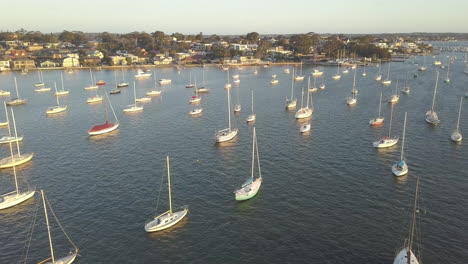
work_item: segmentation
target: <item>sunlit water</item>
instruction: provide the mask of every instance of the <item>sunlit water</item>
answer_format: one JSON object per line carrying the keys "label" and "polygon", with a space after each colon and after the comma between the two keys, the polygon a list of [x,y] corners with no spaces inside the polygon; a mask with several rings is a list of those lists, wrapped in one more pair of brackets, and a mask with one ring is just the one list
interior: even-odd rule
{"label": "sunlit water", "polygon": [[[436,128],[424,122],[424,113],[430,109],[435,81],[435,69],[432,57],[427,56],[428,71],[418,72],[413,60],[391,64],[392,86],[384,87],[375,81],[378,67],[366,67],[367,77],[361,77],[362,68],[357,69],[358,104],[352,107],[346,106],[346,96],[351,94],[353,70],[337,82],[330,78],[337,72],[335,67],[323,68],[326,88],[313,94],[314,110],[311,133],[299,134],[300,123],[294,119],[294,111],[285,111],[285,98],[290,95],[291,75],[283,73],[284,66],[258,68],[258,75],[253,74],[254,68],[232,69],[231,74],[240,74],[239,90],[233,84],[232,103],[242,103],[242,113],[232,116],[240,134],[234,141],[220,145],[214,144],[214,132],[227,126],[226,72],[214,67],[205,67],[205,86],[211,89],[210,94],[202,94],[203,115],[195,117],[187,115],[192,106],[187,103],[194,90],[185,88],[189,80],[189,71],[201,84],[203,68],[187,68],[179,74],[175,68],[156,69],[157,78],[171,78],[172,85],[160,87],[162,95],[145,104],[142,113],[125,114],[122,109],[133,102],[133,87],[123,88],[121,94],[109,96],[120,122],[119,130],[107,136],[88,137],[87,130],[105,121],[104,104],[86,104],[86,98],[95,92],[82,89],[90,83],[88,70],[63,73],[66,87],[71,95],[61,97],[61,103],[69,105],[66,113],[52,117],[45,116],[46,108],[55,104],[53,93],[35,93],[33,85],[38,80],[35,71],[25,75],[6,73],[0,74],[0,88],[14,92],[13,76],[17,76],[21,96],[29,99],[26,105],[14,107],[19,132],[25,136],[20,151],[36,153],[33,161],[19,168],[22,174],[38,189],[44,189],[65,229],[81,250],[77,263],[391,263],[402,240],[407,235],[409,214],[417,175],[422,180],[421,236],[423,263],[466,263],[468,256],[467,162],[468,150],[465,142],[457,144],[450,141],[450,135],[456,125],[459,99],[468,88],[468,75],[464,74],[463,54],[458,54],[458,59],[451,67],[451,84],[442,83],[447,70],[439,69],[441,76],[435,108],[442,122]],[[33,214],[40,197],[11,209],[0,211],[0,263],[18,263],[27,242]],[[398,180],[391,174],[391,166],[399,160],[401,143],[385,151],[372,148],[372,142],[387,134],[390,117],[388,99],[393,92],[398,78],[400,91],[407,77],[411,95],[400,94],[400,101],[395,107],[391,134],[402,136],[404,111],[408,111],[406,157],[411,172]],[[188,218],[165,232],[147,234],[143,225],[156,214],[168,210],[167,187],[163,185],[158,212],[154,212],[167,154],[171,157],[173,203],[176,207],[189,206]],[[252,88],[254,95],[258,141],[264,182],[256,198],[240,203],[235,201],[233,192],[250,175],[251,141],[252,126],[244,122],[249,113]],[[33,263],[50,256],[43,213],[40,205],[27,263]],[[71,247],[53,220],[52,230],[56,255],[66,254]],[[385,117],[385,127],[370,128],[367,121],[377,115],[379,94],[383,91],[382,113]],[[0,191],[4,193],[14,189],[11,170],[1,170]],[[114,88],[114,71],[95,71],[96,79],[107,80],[107,91]],[[154,87],[154,79],[136,80],[138,98]],[[45,82],[49,85],[55,80],[60,88],[60,71],[43,71]],[[464,102],[461,129],[468,138],[468,108]],[[295,83],[295,95],[300,99],[301,87],[307,85],[305,81]],[[132,83],[137,70],[126,70],[126,79]],[[271,74],[277,74],[280,84],[270,84]],[[9,155],[8,145],[0,148],[1,157]],[[311,73],[312,67],[303,67],[304,73]],[[388,65],[382,64],[384,79]]]}

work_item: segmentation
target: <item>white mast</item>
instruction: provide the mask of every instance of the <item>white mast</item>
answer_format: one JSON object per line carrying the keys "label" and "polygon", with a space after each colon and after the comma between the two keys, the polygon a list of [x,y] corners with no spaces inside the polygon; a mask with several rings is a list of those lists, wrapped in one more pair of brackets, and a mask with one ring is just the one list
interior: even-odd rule
{"label": "white mast", "polygon": [[414,236],[415,227],[416,223],[416,219],[417,203],[419,188],[419,176],[417,179],[415,197],[414,202],[413,207],[414,205],[413,211],[410,228],[410,232],[408,246],[407,256],[408,260],[408,264],[411,263],[411,254]]}
{"label": "white mast", "polygon": [[18,152],[18,157],[22,156],[21,155],[20,153],[19,142],[17,132],[14,113],[13,110],[13,108],[11,108],[11,110],[13,122],[15,134],[15,138]]}
{"label": "white mast", "polygon": [[391,107],[391,114],[390,118],[389,131],[388,137],[390,137],[392,124],[393,114],[393,108],[394,108],[392,104]]}
{"label": "white mast", "polygon": [[90,74],[91,85],[95,85],[93,81],[93,77],[92,73],[91,68],[89,68]]}
{"label": "white mast", "polygon": [[380,95],[379,107],[378,114],[378,118],[382,117],[381,116],[381,109],[382,95],[382,91]]}
{"label": "white mast", "polygon": [[307,95],[307,99],[306,108],[309,108],[309,97],[310,93],[309,90],[310,86],[309,88],[310,84],[310,76],[309,74],[308,80],[308,84]]}
{"label": "white mast", "polygon": [[45,199],[44,191],[42,189],[41,191],[42,199],[43,203],[45,216],[46,218],[46,222],[48,233],[50,247],[52,263],[55,263],[55,260],[53,248],[52,239],[50,231],[50,227],[48,217],[47,210],[46,206]]}
{"label": "white mast", "polygon": [[134,103],[136,108],[136,102],[137,104],[136,99],[136,85],[134,81]]}
{"label": "white mast", "polygon": [[303,109],[303,102],[304,92],[304,88],[302,88],[301,97],[301,109]]}
{"label": "white mast", "polygon": [[55,96],[56,96],[57,106],[59,106],[59,96],[57,94],[57,90],[56,83],[54,80],[54,83],[55,93],[56,91]]}
{"label": "white mast", "polygon": [[252,91],[252,96],[251,103],[251,107],[252,113],[254,113],[253,106],[253,89]]}
{"label": "white mast", "polygon": [[252,148],[252,158],[251,175],[252,180],[254,176],[254,171],[255,155],[255,143],[256,131],[254,126],[253,131]]}
{"label": "white mast", "polygon": [[62,91],[64,91],[64,86],[63,75],[61,72],[61,81],[62,87]]}
{"label": "white mast", "polygon": [[18,100],[19,98],[19,94],[18,90],[17,81],[16,77],[14,77],[15,86],[17,97]]}
{"label": "white mast", "polygon": [[434,107],[436,95],[436,93],[438,85],[439,71],[437,71],[436,80],[435,89],[434,91],[432,104],[431,108],[431,112],[434,112]]}
{"label": "white mast", "polygon": [[403,137],[402,142],[401,155],[400,160],[403,160],[404,152],[405,139],[406,125],[407,116],[407,112],[405,112],[404,126],[403,131]]}
{"label": "white mast", "polygon": [[294,69],[296,68],[293,68],[293,72],[291,82],[292,80],[291,90],[291,94],[290,101],[294,100],[293,99],[294,87]]}
{"label": "white mast", "polygon": [[389,61],[388,67],[387,80],[389,80],[390,66],[391,63]]}
{"label": "white mast", "polygon": [[[231,131],[231,115],[230,111],[231,113],[230,102],[230,90],[229,88],[227,92],[228,94],[228,117],[229,127],[229,131]],[[229,74],[229,69],[228,71],[228,76]]]}
{"label": "white mast", "polygon": [[353,97],[355,97],[355,90],[356,78],[356,74],[357,70],[354,71],[353,86],[352,90],[353,92]]}
{"label": "white mast", "polygon": [[170,165],[169,156],[167,156],[167,164],[168,180],[168,188],[169,204],[169,208],[170,206],[169,212],[171,216],[172,214],[172,205],[171,194],[171,190],[170,173]]}
{"label": "white mast", "polygon": [[456,130],[457,131],[459,132],[459,128],[461,113],[462,107],[463,97],[461,97],[460,102],[459,111]]}

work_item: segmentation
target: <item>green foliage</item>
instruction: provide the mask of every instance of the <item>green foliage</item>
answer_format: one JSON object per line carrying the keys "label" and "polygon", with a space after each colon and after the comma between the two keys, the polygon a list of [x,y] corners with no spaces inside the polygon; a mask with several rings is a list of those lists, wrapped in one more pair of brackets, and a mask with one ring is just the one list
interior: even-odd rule
{"label": "green foliage", "polygon": [[259,39],[259,33],[255,32],[250,32],[252,33],[248,33],[245,38],[249,43],[257,43]]}

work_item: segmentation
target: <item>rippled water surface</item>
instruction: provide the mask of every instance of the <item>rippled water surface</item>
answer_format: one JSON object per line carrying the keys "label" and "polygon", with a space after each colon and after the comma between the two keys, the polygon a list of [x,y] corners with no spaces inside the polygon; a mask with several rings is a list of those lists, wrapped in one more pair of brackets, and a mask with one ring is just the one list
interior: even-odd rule
{"label": "rippled water surface", "polygon": [[[352,107],[346,106],[346,96],[351,94],[353,71],[334,82],[330,77],[336,73],[336,67],[322,67],[326,89],[313,93],[314,110],[311,133],[299,134],[300,123],[294,119],[294,111],[286,111],[284,105],[291,88],[290,75],[283,73],[284,66],[258,68],[258,75],[253,75],[254,67],[231,70],[231,74],[240,74],[239,90],[233,85],[231,100],[242,104],[242,112],[232,116],[240,134],[234,141],[220,145],[214,144],[214,132],[227,126],[226,72],[214,67],[205,67],[205,84],[212,92],[202,95],[203,115],[196,117],[188,116],[191,106],[187,103],[194,90],[185,88],[191,72],[201,84],[203,68],[187,68],[179,74],[175,68],[156,69],[157,78],[171,78],[172,85],[162,87],[163,95],[145,104],[142,113],[124,114],[122,109],[133,101],[133,88],[123,88],[121,94],[109,96],[121,125],[115,133],[95,138],[87,136],[87,130],[105,120],[104,104],[88,105],[85,99],[95,92],[82,89],[89,84],[89,71],[64,72],[65,88],[71,91],[69,96],[60,97],[69,110],[64,114],[52,117],[45,116],[46,107],[56,104],[52,93],[39,94],[33,91],[37,76],[35,72],[24,75],[5,73],[0,74],[0,89],[14,91],[13,75],[17,77],[21,96],[28,98],[28,104],[14,107],[19,132],[25,136],[21,151],[35,153],[33,161],[19,168],[21,178],[27,177],[32,185],[45,190],[49,200],[67,232],[80,249],[80,256],[75,263],[390,263],[408,229],[409,212],[417,175],[421,179],[420,241],[423,263],[466,263],[468,258],[467,181],[468,147],[465,142],[457,144],[450,141],[450,135],[456,125],[459,99],[468,89],[468,75],[464,73],[463,54],[456,54],[458,59],[451,67],[451,83],[443,83],[447,69],[439,69],[441,76],[435,108],[442,122],[436,128],[424,122],[424,114],[431,106],[436,69],[433,65],[425,72],[418,72],[413,60],[391,64],[392,86],[383,87],[374,80],[378,67],[366,67],[367,77],[360,76],[362,68],[357,69],[358,104]],[[11,209],[0,211],[0,263],[21,262],[23,249],[29,239],[31,221],[40,198],[36,198]],[[145,234],[143,225],[154,216],[166,155],[170,155],[174,206],[189,206],[189,216],[175,227],[160,233]],[[392,135],[402,136],[404,111],[408,112],[406,156],[410,171],[408,175],[397,179],[391,174],[391,166],[399,160],[401,143],[389,149],[377,150],[372,147],[372,142],[387,134],[390,117],[390,106],[386,101],[394,91],[398,77],[401,90],[406,78],[412,90],[410,95],[400,95],[400,102],[394,106]],[[235,201],[233,192],[250,175],[251,139],[252,126],[244,122],[249,113],[252,88],[254,94],[258,142],[264,182],[256,198],[240,203]],[[50,255],[41,205],[32,237],[27,263],[35,263]],[[70,248],[57,225],[52,224],[55,253],[64,255]],[[370,128],[367,121],[376,116],[380,91],[383,95],[382,113],[386,118],[384,127]],[[0,171],[0,191],[4,193],[14,189],[11,170]],[[141,97],[155,85],[152,79],[136,80],[137,97]],[[107,92],[114,87],[114,71],[95,71],[96,78],[108,81]],[[60,71],[43,71],[45,83],[57,81],[60,88]],[[464,102],[461,129],[468,138],[468,106]],[[167,209],[166,186],[163,185],[158,213]],[[305,82],[295,82],[295,95],[299,97]],[[279,85],[270,85],[271,74],[278,74]],[[126,70],[127,79],[132,82],[137,70]],[[8,146],[1,146],[1,157],[9,155]],[[304,73],[311,73],[312,67],[303,67]],[[387,64],[382,64],[382,73],[386,74]],[[433,57],[427,57],[427,64],[433,64]],[[415,62],[423,63],[419,56]]]}

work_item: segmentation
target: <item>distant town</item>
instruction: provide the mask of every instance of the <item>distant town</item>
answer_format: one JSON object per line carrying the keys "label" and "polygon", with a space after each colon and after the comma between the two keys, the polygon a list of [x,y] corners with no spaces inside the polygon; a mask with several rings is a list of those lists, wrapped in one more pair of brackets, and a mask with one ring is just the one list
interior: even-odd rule
{"label": "distant town", "polygon": [[433,53],[433,47],[426,41],[457,41],[456,37],[451,36],[407,34],[373,35],[321,35],[314,33],[287,35],[262,35],[256,32],[252,32],[245,35],[233,36],[204,35],[200,32],[196,35],[184,35],[180,33],[166,34],[160,30],[152,33],[134,32],[125,34],[103,33],[86,33],[74,31],[65,31],[54,34],[46,34],[36,31],[27,31],[23,29],[15,32],[0,32],[0,71],[21,70],[38,68],[45,69],[53,69],[89,67],[132,66],[164,66],[214,64],[240,64],[251,65],[277,63],[335,64],[348,64],[398,60],[413,55]]}

